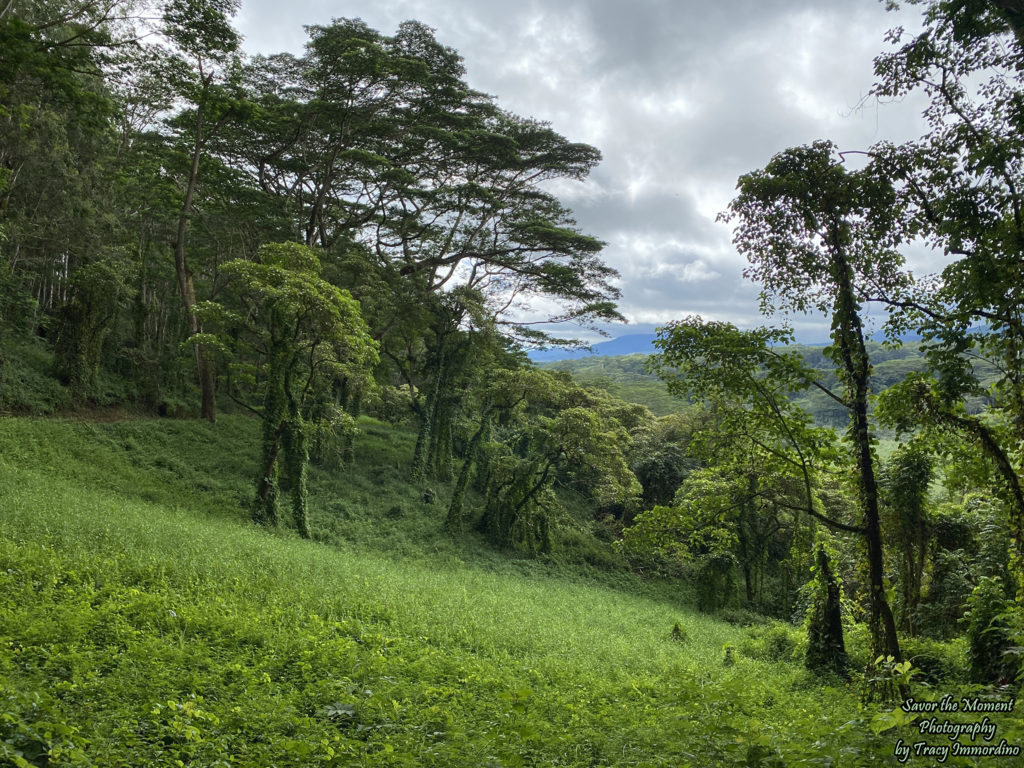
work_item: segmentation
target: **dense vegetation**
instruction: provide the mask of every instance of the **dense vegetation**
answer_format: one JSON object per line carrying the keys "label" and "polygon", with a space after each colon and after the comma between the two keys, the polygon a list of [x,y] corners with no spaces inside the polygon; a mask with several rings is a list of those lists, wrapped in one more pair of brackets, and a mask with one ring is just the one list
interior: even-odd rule
{"label": "dense vegetation", "polygon": [[[584,179],[600,155],[468,88],[459,56],[415,21],[386,36],[353,19],[310,28],[304,55],[243,56],[228,0],[170,0],[155,4],[26,0],[0,7],[0,540],[1,756],[13,765],[886,765],[915,727],[898,700],[938,693],[1007,701],[1020,685],[1024,590],[1024,208],[1018,192],[1024,163],[1024,21],[1013,2],[928,2],[920,34],[891,33],[893,51],[877,58],[875,97],[928,96],[930,133],[906,145],[877,144],[853,162],[828,140],[785,150],[742,179],[726,220],[761,294],[766,327],[747,329],[687,316],[664,327],[653,359],[590,363],[576,375],[528,364],[525,346],[560,343],[536,329],[546,322],[616,320],[614,274],[553,193],[551,182]],[[900,248],[923,239],[952,259],[941,275],[921,279],[906,272]],[[796,348],[785,316],[812,312],[830,319],[830,345]],[[861,317],[868,302],[885,311],[887,346],[867,341]],[[1001,738],[1022,740],[1019,716],[995,717]],[[527,299],[551,313],[524,316]],[[882,456],[881,432],[899,437]]]}
{"label": "dense vegetation", "polygon": [[[625,401],[645,405],[655,416],[664,416],[686,409],[688,402],[670,394],[664,380],[648,366],[648,355],[633,354],[618,356],[598,356],[544,363],[540,366],[545,369],[569,372],[580,383],[599,388]],[[879,393],[904,380],[910,374],[928,371],[928,364],[921,341],[906,341],[894,347],[870,340],[866,345],[872,362],[871,381],[873,391]],[[819,389],[793,392],[790,397],[820,425],[840,428],[845,425],[845,414],[840,406]],[[818,380],[831,387],[836,383],[835,371],[825,354],[824,347],[797,344],[789,347],[799,354]],[[979,383],[985,391],[998,380],[998,373],[992,364],[984,360],[975,360],[972,365]],[[965,400],[969,412],[980,412],[988,402],[987,396],[979,395]],[[884,427],[879,431],[892,432]]]}
{"label": "dense vegetation", "polygon": [[[13,418],[0,423],[0,563],[0,698],[0,754],[6,764],[25,765],[425,765],[641,765],[645,766],[778,765],[817,759],[888,765],[894,743],[884,709],[861,708],[858,687],[818,678],[802,665],[807,639],[799,628],[735,609],[715,617],[694,609],[677,581],[640,579],[605,545],[585,534],[586,518],[559,535],[551,558],[509,557],[472,536],[455,542],[443,533],[444,505],[424,503],[420,488],[406,477],[415,436],[362,417],[362,451],[346,472],[310,472],[310,515],[318,541],[310,543],[284,531],[269,536],[246,521],[237,500],[252,493],[249,466],[259,456],[259,423],[243,416],[222,416],[217,423],[148,419],[104,423]],[[931,678],[948,691],[970,679],[968,644],[925,642]],[[867,637],[852,627],[847,647],[854,665],[868,662]],[[996,715],[1001,738],[1022,739],[1019,719]]]}

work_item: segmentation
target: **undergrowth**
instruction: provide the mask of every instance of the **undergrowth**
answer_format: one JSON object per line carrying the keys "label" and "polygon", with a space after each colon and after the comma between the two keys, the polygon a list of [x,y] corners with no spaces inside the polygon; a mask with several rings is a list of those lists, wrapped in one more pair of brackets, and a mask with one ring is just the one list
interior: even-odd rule
{"label": "undergrowth", "polygon": [[[647,596],[624,572],[599,581],[572,576],[568,564],[489,556],[478,542],[452,542],[433,530],[443,518],[439,503],[427,504],[394,472],[409,446],[375,439],[373,422],[364,422],[363,451],[381,468],[376,479],[354,468],[317,478],[319,542],[266,533],[245,521],[253,455],[239,449],[253,424],[234,417],[215,425],[163,421],[92,424],[8,419],[0,426],[0,764],[27,766],[687,766],[892,765],[896,728],[909,740],[911,724],[878,724],[874,710],[861,708],[853,688],[823,685],[794,661],[792,633],[779,627],[752,633],[690,610],[661,590]],[[1020,740],[1020,721],[1000,720],[1000,737]]]}

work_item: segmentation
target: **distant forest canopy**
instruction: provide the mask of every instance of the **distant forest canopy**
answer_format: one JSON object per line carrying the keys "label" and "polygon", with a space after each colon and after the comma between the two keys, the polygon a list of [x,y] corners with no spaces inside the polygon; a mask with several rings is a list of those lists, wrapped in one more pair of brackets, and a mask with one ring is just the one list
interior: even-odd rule
{"label": "distant forest canopy", "polygon": [[[575,359],[541,363],[540,368],[568,372],[578,381],[589,386],[596,386],[625,401],[645,405],[657,416],[664,416],[688,408],[688,402],[670,394],[663,380],[647,366],[649,355],[643,354],[591,356]],[[873,393],[878,394],[905,379],[909,373],[928,371],[928,362],[920,342],[905,342],[895,347],[868,341],[866,345],[872,362],[871,387]],[[811,391],[793,393],[794,400],[809,413],[818,425],[840,428],[846,425],[847,416],[844,410],[823,393]],[[832,362],[826,357],[824,345],[793,345],[787,348],[797,352],[807,366],[814,370],[822,382],[834,387],[837,380]],[[999,373],[992,362],[976,358],[972,363],[974,373],[983,388],[989,388],[999,379]],[[988,397],[980,395],[967,399],[967,409],[973,413],[980,412],[987,403]]]}
{"label": "distant forest canopy", "polygon": [[[259,450],[245,516],[316,539],[308,509],[310,464],[344,472],[360,452],[359,419],[367,415],[416,437],[406,472],[428,503],[444,498],[446,531],[455,538],[477,534],[499,548],[550,557],[562,532],[584,525],[617,557],[648,559],[685,571],[704,609],[740,607],[807,625],[808,667],[846,677],[843,632],[866,631],[877,666],[868,678],[904,690],[901,639],[967,637],[978,683],[1012,682],[1019,672],[1024,592],[1024,225],[1024,109],[1024,21],[1012,2],[925,2],[921,32],[895,31],[877,62],[873,97],[895,100],[917,92],[928,98],[928,134],[903,144],[879,142],[856,170],[829,140],[784,150],[739,180],[736,197],[723,215],[760,291],[766,326],[746,330],[689,316],[667,325],[650,364],[668,395],[636,358],[533,367],[525,349],[559,343],[538,329],[545,323],[599,324],[618,319],[616,272],[601,260],[602,242],[579,229],[551,183],[582,180],[601,159],[598,149],[566,139],[545,123],[513,114],[466,84],[462,59],[422,23],[406,22],[391,36],[350,18],[310,27],[303,53],[248,56],[240,52],[234,0],[169,0],[153,3],[34,0],[0,6],[0,411],[44,415],[107,406],[143,414],[216,421],[220,411],[248,414],[259,423]],[[832,330],[826,348],[795,347],[777,313],[825,316]],[[900,248],[921,238],[952,259],[941,275],[925,279],[908,274]],[[923,341],[889,349],[866,340],[862,317],[868,303],[885,309],[891,339],[917,334]],[[883,462],[875,446],[882,429],[899,434],[904,444]],[[515,311],[531,299],[551,312],[526,320]],[[676,414],[668,397],[698,404]]]}

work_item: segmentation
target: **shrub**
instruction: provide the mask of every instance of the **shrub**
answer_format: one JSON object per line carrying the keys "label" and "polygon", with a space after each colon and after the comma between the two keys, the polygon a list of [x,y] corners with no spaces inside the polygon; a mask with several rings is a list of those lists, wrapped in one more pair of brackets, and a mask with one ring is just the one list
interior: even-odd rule
{"label": "shrub", "polygon": [[902,647],[904,659],[912,663],[913,667],[919,672],[920,680],[932,685],[943,684],[958,684],[967,683],[969,678],[969,663],[966,644],[961,637],[951,642],[942,642],[922,637],[913,637],[902,640]]}
{"label": "shrub", "polygon": [[561,553],[562,559],[569,563],[585,563],[601,570],[613,571],[623,569],[624,561],[617,554],[608,543],[602,541],[584,532],[569,528],[555,530],[554,540],[554,549]]}
{"label": "shrub", "polygon": [[813,605],[808,624],[807,634],[808,640],[805,659],[806,667],[814,671],[829,672],[842,676],[846,676],[849,662],[845,647],[844,634],[841,616],[841,594],[839,585],[831,570],[828,556],[823,546],[819,545],[817,553],[817,565],[814,582],[816,586]]}
{"label": "shrub", "polygon": [[677,620],[674,624],[670,634],[670,639],[676,642],[683,643],[687,641],[688,637],[688,633],[684,626],[682,626]]}
{"label": "shrub", "polygon": [[744,608],[726,608],[716,612],[716,617],[722,621],[733,625],[746,627],[764,625],[771,621],[764,616],[748,609]]}
{"label": "shrub", "polygon": [[1002,584],[996,579],[983,576],[968,599],[965,619],[967,626],[967,638],[969,645],[970,673],[973,681],[981,683],[1006,683],[1014,680],[1017,671],[1015,660],[1008,652],[1013,644],[1007,617],[1013,607],[1013,601],[1008,597]]}
{"label": "shrub", "polygon": [[772,662],[792,661],[796,655],[801,644],[801,640],[798,630],[782,622],[774,621],[764,625],[752,627],[746,630],[745,635],[739,646],[739,652],[747,657],[761,661]]}
{"label": "shrub", "polygon": [[734,646],[730,644],[725,644],[723,647],[723,653],[724,653],[722,661],[723,666],[733,666],[736,662],[736,650]]}
{"label": "shrub", "polygon": [[69,391],[55,378],[48,373],[53,357],[39,345],[26,343],[6,346],[0,351],[0,412],[12,412],[36,415],[47,415],[71,406],[72,402]]}

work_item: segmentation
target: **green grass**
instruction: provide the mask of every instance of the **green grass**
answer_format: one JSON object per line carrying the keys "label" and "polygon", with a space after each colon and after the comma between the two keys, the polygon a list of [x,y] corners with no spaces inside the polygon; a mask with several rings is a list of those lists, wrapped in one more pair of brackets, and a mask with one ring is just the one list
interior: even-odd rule
{"label": "green grass", "polygon": [[[449,559],[474,562],[489,569],[515,574],[544,573],[573,579],[586,578],[648,594],[680,593],[680,586],[638,581],[630,572],[628,563],[590,533],[593,512],[566,494],[566,506],[574,511],[555,534],[555,557],[537,559],[521,553],[498,552],[473,534],[456,543],[442,531],[451,491],[445,484],[433,483],[434,501],[426,504],[422,488],[407,482],[415,440],[413,433],[365,416],[359,420],[355,465],[346,466],[331,462],[310,468],[310,515],[315,539],[330,544],[353,544],[407,558]],[[103,488],[136,499],[173,506],[182,505],[212,515],[245,521],[254,492],[254,469],[258,464],[258,422],[245,416],[222,416],[214,426],[200,421],[144,419],[106,423],[40,419],[0,419],[0,449],[11,465],[43,468],[58,467],[61,474],[92,488]],[[469,512],[479,500],[471,491],[468,497]]]}
{"label": "green grass", "polygon": [[[214,425],[157,421],[103,425],[31,420],[0,420],[0,766],[600,766],[889,765],[895,736],[873,734],[852,690],[821,685],[781,652],[793,650],[778,628],[768,641],[673,603],[663,591],[646,597],[627,583],[569,577],[567,566],[484,557],[471,545],[427,541],[409,557],[410,538],[384,533],[380,550],[371,549],[369,511],[356,506],[371,480],[353,468],[317,482],[350,488],[350,530],[340,523],[331,544],[261,530],[247,523],[242,505],[251,490],[250,451],[237,447],[253,426],[240,418]],[[384,469],[409,446],[366,435],[363,447]],[[402,522],[423,533],[441,516],[433,504],[415,508],[410,497]],[[387,511],[390,500],[377,493],[367,509]],[[740,647],[734,665],[723,665],[726,644]],[[670,637],[676,621],[686,630],[682,643]],[[400,478],[387,476],[383,487],[402,489]],[[318,498],[323,519],[331,502]]]}

